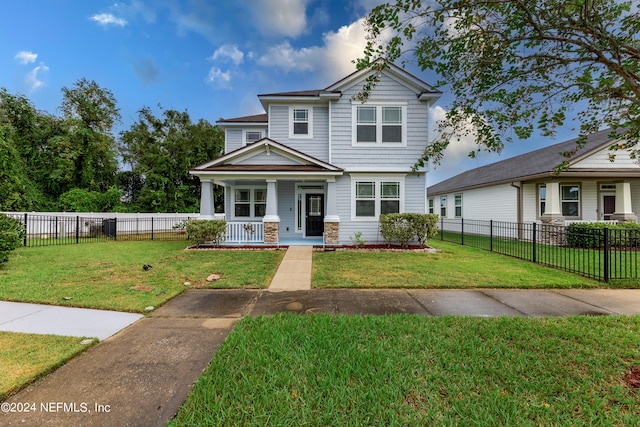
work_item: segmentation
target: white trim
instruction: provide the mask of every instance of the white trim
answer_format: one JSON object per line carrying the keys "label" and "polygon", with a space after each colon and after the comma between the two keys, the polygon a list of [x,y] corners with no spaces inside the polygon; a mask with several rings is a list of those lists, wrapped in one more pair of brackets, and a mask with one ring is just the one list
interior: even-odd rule
{"label": "white trim", "polygon": [[[289,130],[289,139],[313,139],[313,105],[290,105],[288,114]],[[307,110],[308,114],[307,120],[308,126],[308,134],[294,134],[294,123],[293,116],[294,110]]]}
{"label": "white trim", "polygon": [[[367,147],[386,148],[407,147],[407,102],[403,101],[372,99],[364,103],[358,101],[352,100],[352,147],[369,148]],[[376,108],[376,142],[357,142],[357,111],[359,107],[371,107]],[[401,142],[382,142],[383,120],[383,107],[400,107],[401,111]]]}
{"label": "white trim", "polygon": [[[399,182],[399,212],[401,213],[405,211],[405,174],[398,175],[382,174],[350,174],[351,182],[350,186],[351,188],[351,221],[356,222],[366,222],[379,221],[381,200],[381,182]],[[360,217],[356,216],[356,182],[372,182],[375,184],[374,211],[374,216],[370,217]]]}

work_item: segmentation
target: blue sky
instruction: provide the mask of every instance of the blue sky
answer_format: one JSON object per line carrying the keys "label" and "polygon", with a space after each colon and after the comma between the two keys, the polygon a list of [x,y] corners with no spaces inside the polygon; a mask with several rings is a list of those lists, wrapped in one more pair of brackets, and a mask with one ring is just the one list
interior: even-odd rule
{"label": "blue sky", "polygon": [[[138,110],[147,105],[159,114],[158,103],[165,109],[188,110],[194,122],[201,118],[213,123],[218,119],[263,113],[257,94],[274,92],[324,88],[355,70],[352,61],[361,55],[366,42],[362,18],[381,0],[125,0],[121,2],[94,0],[25,0],[3,2],[3,23],[0,27],[0,85],[10,92],[25,95],[39,109],[58,115],[62,87],[70,87],[80,78],[93,80],[114,94],[123,117],[118,130],[127,129],[136,121]],[[483,153],[473,160],[465,156],[474,147],[470,141],[452,145],[447,151],[444,162],[428,174],[428,186],[468,169],[575,137],[571,133],[560,131],[555,140],[540,139],[508,145],[501,155]],[[434,82],[438,77],[410,65],[407,70],[427,82]],[[433,111],[435,116],[443,113],[450,99],[445,93]]]}

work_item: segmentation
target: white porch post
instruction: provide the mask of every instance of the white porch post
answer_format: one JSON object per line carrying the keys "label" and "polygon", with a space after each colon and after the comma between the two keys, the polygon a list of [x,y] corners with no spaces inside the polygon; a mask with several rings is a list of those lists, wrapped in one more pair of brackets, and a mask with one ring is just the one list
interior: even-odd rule
{"label": "white porch post", "polygon": [[215,207],[214,209],[213,188],[213,183],[209,180],[203,180],[201,177],[201,187],[200,210],[200,214],[199,219],[214,219]]}
{"label": "white porch post", "polygon": [[269,244],[277,244],[279,237],[279,225],[280,219],[278,214],[277,191],[277,180],[267,180],[267,195],[265,212],[265,216],[263,217],[264,231],[264,243]]}
{"label": "white porch post", "polygon": [[561,209],[560,186],[558,182],[545,182],[546,190],[545,212],[542,215],[542,222],[552,223],[562,221],[564,217],[563,217]]}
{"label": "white porch post", "polygon": [[632,208],[631,189],[630,182],[624,181],[626,182],[616,183],[616,192],[615,211],[610,218],[623,222],[638,222],[638,217],[633,212]]}
{"label": "white porch post", "polygon": [[339,244],[339,227],[340,219],[337,213],[337,204],[336,185],[335,178],[329,178],[327,181],[327,203],[326,214],[324,218],[324,227],[325,231],[324,236],[326,244]]}

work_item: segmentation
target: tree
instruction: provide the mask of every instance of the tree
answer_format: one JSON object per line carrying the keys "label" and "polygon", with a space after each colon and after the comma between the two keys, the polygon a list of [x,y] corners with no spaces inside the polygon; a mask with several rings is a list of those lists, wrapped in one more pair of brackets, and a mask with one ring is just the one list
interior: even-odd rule
{"label": "tree", "polygon": [[83,78],[77,81],[72,88],[62,88],[63,99],[60,109],[65,120],[66,132],[55,143],[59,150],[66,151],[64,157],[70,164],[70,168],[65,168],[66,173],[71,173],[71,188],[66,189],[78,188],[93,191],[107,191],[114,183],[118,165],[115,139],[112,134],[115,124],[120,122],[120,115],[114,95],[108,90],[100,87],[95,81],[89,81]]}
{"label": "tree", "polygon": [[41,196],[37,191],[34,184],[27,175],[25,165],[22,159],[14,145],[14,137],[15,129],[7,125],[0,124],[0,211],[29,211],[35,209],[40,203]]}
{"label": "tree", "polygon": [[221,129],[202,119],[193,124],[187,111],[164,110],[161,118],[155,117],[150,108],[145,107],[139,111],[139,120],[128,130],[120,133],[120,150],[123,160],[131,165],[131,172],[120,177],[121,190],[127,197],[131,210],[159,212],[194,212],[198,210],[200,195],[200,187],[199,180],[188,173],[189,169],[221,155],[224,149],[224,135]]}
{"label": "tree", "polygon": [[[433,70],[441,76],[438,87],[447,85],[455,97],[443,122],[439,124],[440,135],[425,151],[415,166],[430,160],[438,164],[449,141],[463,135],[475,134],[478,150],[500,151],[505,143],[517,138],[528,139],[537,128],[544,136],[551,136],[573,116],[579,133],[577,149],[564,155],[568,158],[583,145],[588,135],[604,127],[612,128],[611,137],[623,140],[616,148],[626,148],[636,157],[640,152],[636,145],[640,139],[640,38],[640,18],[636,2],[617,0],[430,0],[396,0],[395,4],[385,4],[374,8],[367,18],[369,39],[363,57],[357,61],[360,68],[383,63],[373,61],[381,56],[392,62],[401,59],[406,66],[406,53],[412,52],[422,70]],[[364,100],[375,83],[375,73],[361,93]]]}

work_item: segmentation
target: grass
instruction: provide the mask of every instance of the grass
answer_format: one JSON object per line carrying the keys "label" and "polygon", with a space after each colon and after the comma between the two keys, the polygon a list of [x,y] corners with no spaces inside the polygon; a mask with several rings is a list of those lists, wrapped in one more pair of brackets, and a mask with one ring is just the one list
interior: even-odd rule
{"label": "grass", "polygon": [[56,336],[50,335],[35,335],[19,333],[0,332],[0,400],[49,372],[62,365],[68,360],[88,348],[91,345],[81,344],[82,338]]}
{"label": "grass", "polygon": [[636,316],[549,318],[492,318],[401,316],[376,317],[285,314],[269,317],[245,318],[240,321],[217,353],[170,425],[176,426],[223,425],[427,425],[638,425],[640,421],[640,396],[624,382],[624,375],[640,363],[640,318]]}
{"label": "grass", "polygon": [[318,252],[314,253],[312,286],[319,288],[482,288],[486,287],[501,288],[559,288],[582,287],[602,287],[603,283],[574,274],[542,266],[525,261],[466,246],[436,240],[432,240],[428,243],[441,251],[436,253],[420,252],[360,252],[352,251]]}
{"label": "grass", "polygon": [[[142,313],[147,306],[159,306],[186,289],[185,282],[190,282],[192,287],[245,288],[267,288],[283,255],[284,251],[185,251],[186,242],[116,242],[44,247],[22,248],[11,253],[9,262],[0,266],[0,299],[18,301],[116,310]],[[207,282],[206,278],[213,273],[221,274],[221,278],[215,282]],[[149,264],[153,267],[146,271],[142,269],[143,264]]]}

